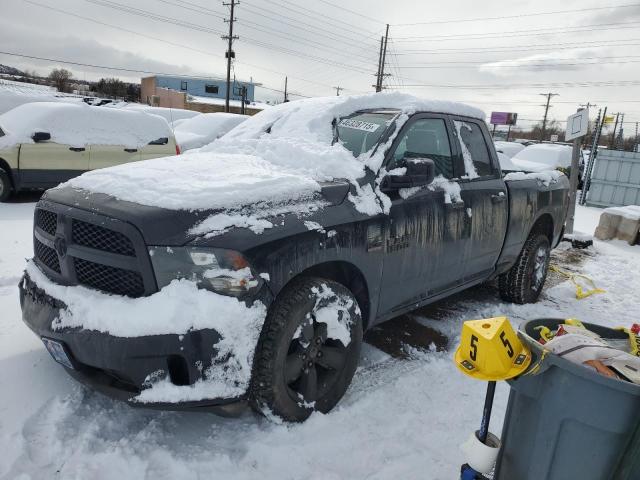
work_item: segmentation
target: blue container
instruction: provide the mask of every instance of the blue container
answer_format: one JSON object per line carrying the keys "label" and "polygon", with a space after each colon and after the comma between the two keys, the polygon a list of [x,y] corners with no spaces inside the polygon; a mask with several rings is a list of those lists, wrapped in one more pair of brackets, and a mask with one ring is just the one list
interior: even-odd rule
{"label": "blue container", "polygon": [[[509,382],[511,389],[501,438],[503,446],[497,461],[495,479],[500,480],[640,480],[640,386],[619,380],[605,377],[584,366],[575,364],[548,352],[541,361],[543,348],[534,338],[539,338],[539,333],[533,328],[544,325],[554,331],[565,319],[539,319],[528,322],[521,327],[520,336],[532,349],[533,361],[528,373]],[[586,327],[604,338],[626,338],[626,333],[591,324],[584,323]],[[534,370],[539,362],[539,370]]]}

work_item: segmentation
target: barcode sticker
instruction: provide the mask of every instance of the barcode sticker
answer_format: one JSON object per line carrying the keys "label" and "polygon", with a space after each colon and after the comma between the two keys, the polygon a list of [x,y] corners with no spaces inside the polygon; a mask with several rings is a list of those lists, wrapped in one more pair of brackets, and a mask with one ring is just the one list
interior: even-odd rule
{"label": "barcode sticker", "polygon": [[340,121],[339,126],[355,129],[368,132],[373,132],[377,130],[380,126],[380,125],[373,123],[367,122],[351,119],[344,119]]}

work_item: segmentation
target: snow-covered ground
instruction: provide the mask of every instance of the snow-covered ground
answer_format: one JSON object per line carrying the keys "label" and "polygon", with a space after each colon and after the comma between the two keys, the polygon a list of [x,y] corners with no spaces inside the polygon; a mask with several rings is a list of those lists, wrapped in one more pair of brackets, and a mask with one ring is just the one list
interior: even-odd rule
{"label": "snow-covered ground", "polygon": [[[571,316],[592,322],[611,325],[629,325],[640,317],[637,291],[640,284],[640,247],[631,247],[619,241],[597,242],[589,251],[575,254],[564,244],[554,257],[564,268],[576,269],[592,277],[607,293],[576,301],[573,285],[559,278],[552,278],[537,305],[515,306],[500,302],[493,287],[481,286],[414,313],[415,319],[449,336],[447,351],[411,350],[408,360],[393,358],[370,345],[365,345],[361,365],[345,398],[330,415],[314,414],[304,425],[279,425],[248,412],[238,419],[225,419],[203,413],[158,412],[132,408],[106,398],[77,384],[52,360],[40,342],[21,321],[17,285],[27,257],[32,256],[32,232],[33,196],[22,195],[15,203],[0,204],[0,432],[0,479],[120,479],[133,478],[164,479],[199,478],[245,479],[456,479],[463,459],[458,447],[479,424],[485,385],[462,376],[451,361],[463,320],[507,314],[516,326],[525,319],[548,316]],[[579,207],[575,229],[592,234],[601,210]],[[509,386],[499,384],[491,430],[499,434]]]}

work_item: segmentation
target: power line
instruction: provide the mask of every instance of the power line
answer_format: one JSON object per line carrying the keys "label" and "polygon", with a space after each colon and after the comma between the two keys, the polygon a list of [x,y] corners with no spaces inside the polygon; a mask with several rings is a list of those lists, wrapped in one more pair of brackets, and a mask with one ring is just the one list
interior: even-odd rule
{"label": "power line", "polygon": [[[625,28],[637,28],[638,20],[631,22],[625,22],[598,24],[570,27],[507,31],[465,34],[459,34],[443,35],[398,37],[396,40],[403,43],[410,42],[421,42],[430,40],[441,41],[453,41],[475,39],[508,38],[527,36],[543,36],[553,34],[568,34],[584,32],[603,31],[614,29],[617,30]],[[594,27],[606,27],[604,28],[592,28]]]}
{"label": "power line", "polygon": [[[23,0],[27,3],[54,11],[59,13],[95,23],[146,38],[150,39],[170,45],[219,58],[224,58],[224,57],[186,45],[169,41],[156,37],[148,35],[135,31],[126,29],[122,27],[97,20],[93,18],[86,17],[71,12],[46,5],[30,0]],[[261,66],[246,62],[239,62],[240,64],[255,68],[280,75],[285,73],[278,71]],[[333,88],[331,85],[304,78],[291,76],[294,79],[311,84],[329,88]],[[202,77],[206,79],[211,77]],[[193,77],[191,74],[189,77]]]}
{"label": "power line", "polygon": [[538,50],[547,50],[550,48],[561,47],[587,48],[583,45],[589,45],[589,48],[597,48],[639,45],[635,43],[618,44],[617,42],[639,42],[640,38],[631,38],[629,39],[606,40],[592,41],[581,41],[579,47],[576,47],[576,42],[565,42],[541,44],[522,45],[499,47],[483,47],[451,48],[409,50],[402,52],[398,52],[398,55],[414,55],[426,53],[431,54],[445,54],[456,53],[463,54],[467,53],[474,54],[481,52],[503,53],[514,52]]}
{"label": "power line", "polygon": [[[50,62],[54,63],[88,67],[104,70],[147,74],[152,75],[169,76],[183,78],[192,78],[208,80],[220,80],[219,77],[212,76],[190,75],[168,72],[161,72],[145,70],[139,70],[122,67],[111,66],[79,62],[54,58],[36,56],[16,53],[12,52],[0,51],[0,54],[4,55],[17,57]],[[261,88],[282,93],[282,90],[263,85],[259,85],[258,88]],[[311,97],[300,93],[288,92],[290,94],[307,98]]]}
{"label": "power line", "polygon": [[438,84],[416,83],[418,84],[405,84],[405,87],[422,88],[446,88],[469,89],[494,89],[517,88],[564,88],[594,87],[635,86],[640,85],[640,80],[620,80],[618,81],[568,82],[538,83],[536,84],[496,84],[490,85]]}
{"label": "power line", "polygon": [[326,0],[319,0],[319,1],[332,7],[335,8],[342,10],[366,19],[379,24],[383,24],[386,23],[382,21],[353,10],[348,9],[344,7],[328,1]]}
{"label": "power line", "polygon": [[471,22],[480,21],[494,20],[511,19],[527,17],[553,15],[572,13],[580,13],[588,11],[597,11],[606,10],[635,7],[640,6],[640,3],[633,3],[635,4],[613,5],[614,6],[584,8],[576,9],[529,13],[504,16],[486,17],[479,17],[464,19],[439,20],[423,22],[405,23],[394,24],[393,26],[404,26],[427,25],[453,23]]}
{"label": "power line", "polygon": [[[493,62],[498,64],[492,64],[490,61],[480,65],[486,65],[487,68],[522,68],[524,69],[532,67],[545,67],[568,66],[583,66],[609,64],[627,64],[640,63],[640,60],[618,61],[611,61],[603,60],[598,62],[582,62],[560,63],[552,63],[530,64],[524,63],[517,65],[500,65],[501,62]],[[432,65],[425,65],[423,66],[400,66],[404,69],[473,69],[478,67],[466,65],[448,65],[444,66]]]}

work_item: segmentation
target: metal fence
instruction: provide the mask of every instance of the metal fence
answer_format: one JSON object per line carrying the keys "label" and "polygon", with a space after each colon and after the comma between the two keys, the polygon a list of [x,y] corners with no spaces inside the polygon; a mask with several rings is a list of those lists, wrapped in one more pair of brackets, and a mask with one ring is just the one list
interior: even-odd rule
{"label": "metal fence", "polygon": [[592,174],[590,187],[586,199],[586,204],[590,206],[602,207],[634,205],[640,205],[640,153],[604,150],[599,150]]}

